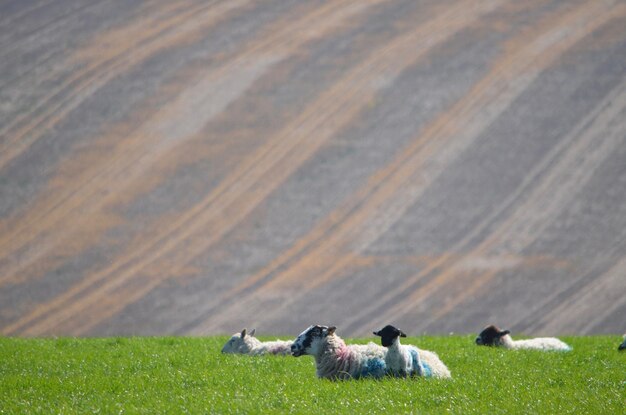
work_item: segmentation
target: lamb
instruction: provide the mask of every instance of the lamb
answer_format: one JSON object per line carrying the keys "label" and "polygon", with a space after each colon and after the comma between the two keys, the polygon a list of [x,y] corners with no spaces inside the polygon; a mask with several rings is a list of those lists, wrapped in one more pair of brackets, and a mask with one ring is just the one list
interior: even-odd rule
{"label": "lamb", "polygon": [[494,346],[517,350],[522,349],[538,350],[571,351],[571,347],[557,338],[536,338],[524,340],[513,340],[510,336],[510,330],[501,330],[494,325],[489,325],[479,334],[475,341],[477,345]]}
{"label": "lamb", "polygon": [[626,334],[625,333],[623,337],[623,341],[618,347],[618,351],[626,350]]}
{"label": "lamb", "polygon": [[316,365],[316,374],[318,378],[323,378],[334,380],[356,379],[365,377],[378,378],[384,377],[386,373],[386,366],[385,361],[386,349],[373,343],[365,345],[348,345],[335,333],[336,327],[332,326],[312,325],[302,332],[294,341],[291,350],[294,357],[309,355],[314,357]]}
{"label": "lamb", "polygon": [[245,328],[239,333],[235,333],[222,348],[221,352],[224,353],[238,354],[257,355],[271,354],[276,355],[289,355],[291,352],[292,341],[277,340],[275,341],[262,342],[255,337],[254,338],[255,328],[248,334]]}
{"label": "lamb", "polygon": [[387,373],[392,376],[401,377],[414,376],[448,378],[452,377],[446,365],[439,358],[436,353],[419,349],[415,346],[411,345],[401,345],[398,337],[406,337],[406,334],[392,325],[387,325],[382,330],[372,333],[381,337],[382,346],[387,347],[387,353],[385,359],[387,367]]}

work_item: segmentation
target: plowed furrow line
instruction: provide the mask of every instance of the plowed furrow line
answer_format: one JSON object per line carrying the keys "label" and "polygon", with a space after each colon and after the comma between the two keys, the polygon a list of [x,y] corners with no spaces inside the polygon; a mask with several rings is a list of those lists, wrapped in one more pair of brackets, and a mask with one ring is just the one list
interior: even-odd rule
{"label": "plowed furrow line", "polygon": [[[162,266],[152,264],[173,250],[185,239],[189,238],[200,229],[206,236],[203,243],[194,243],[173,261],[169,257],[165,263],[183,264],[216,242],[232,229],[327,141],[361,111],[376,91],[370,87],[373,78],[383,74],[396,76],[422,54],[410,55],[408,49],[414,49],[416,40],[421,38],[431,28],[422,28],[404,36],[367,60],[363,65],[350,73],[326,93],[268,145],[266,151],[260,150],[263,156],[247,170],[245,175],[234,181],[226,180],[227,186],[220,186],[212,197],[217,203],[204,205],[201,214],[194,218],[192,226],[183,227],[182,231],[168,237],[163,246],[149,252],[145,257],[123,273],[116,272],[115,281],[108,280],[93,296],[106,296],[108,289],[115,290],[147,266],[162,270]],[[99,318],[92,318],[83,324],[72,318],[72,327],[79,333],[84,332],[98,322],[120,310],[126,304],[139,298],[175,271],[152,276],[150,282],[131,292],[125,292],[126,298],[117,297],[117,306],[108,308],[97,313]],[[83,306],[93,308],[88,304],[98,304],[97,299],[85,299]],[[449,21],[450,14],[446,14],[441,20],[442,24]],[[432,44],[426,40],[425,45]]]}
{"label": "plowed furrow line", "polygon": [[[521,252],[534,241],[541,233],[576,196],[578,192],[592,177],[598,166],[618,147],[626,142],[620,132],[626,130],[626,122],[623,117],[623,113],[626,108],[626,82],[617,88],[580,123],[568,137],[564,137],[561,142],[541,164],[539,170],[543,170],[547,164],[553,165],[550,174],[537,185],[526,201],[518,206],[509,219],[502,224],[495,233],[480,246],[476,255],[497,255],[502,253]],[[489,272],[469,282],[462,296],[450,300],[433,315],[434,319],[443,317],[466,299],[478,293],[482,287],[499,273]],[[608,130],[603,128],[609,125],[614,125]],[[532,234],[527,231],[532,228]]]}
{"label": "plowed furrow line", "polygon": [[[30,237],[39,232],[38,239],[24,243],[32,253],[20,255],[19,263],[12,267],[6,264],[3,268],[5,273],[0,279],[0,286],[7,283],[23,281],[29,277],[29,267],[37,268],[37,260],[48,261],[50,256],[59,259],[70,255],[66,250],[67,245],[72,243],[88,229],[91,234],[86,237],[93,241],[97,241],[99,235],[108,229],[100,223],[110,207],[123,204],[124,197],[128,197],[126,189],[141,181],[152,167],[164,154],[168,154],[179,141],[187,138],[186,134],[193,135],[201,128],[205,120],[211,118],[223,110],[227,104],[241,95],[250,85],[273,61],[267,61],[244,66],[229,74],[230,78],[226,84],[236,86],[223,90],[220,84],[216,85],[209,83],[196,85],[202,90],[210,90],[212,95],[220,95],[222,106],[212,105],[191,121],[187,121],[186,128],[181,132],[173,132],[174,124],[185,121],[177,118],[175,114],[183,107],[188,107],[184,112],[190,113],[194,110],[201,110],[206,106],[202,95],[191,93],[183,94],[177,102],[156,114],[145,129],[131,134],[116,150],[105,171],[101,171],[76,192],[71,194],[59,205],[54,207],[36,223]],[[169,136],[160,136],[157,129],[172,130]],[[150,142],[150,147],[141,151],[141,143],[146,140]],[[88,241],[84,241],[80,249],[84,249]]]}
{"label": "plowed furrow line", "polygon": [[[390,316],[396,318],[408,312],[417,304],[440,290],[444,290],[447,283],[462,284],[454,265],[465,258],[486,256],[503,253],[520,252],[540,235],[542,229],[549,225],[557,214],[577,195],[576,189],[580,189],[592,176],[596,168],[620,145],[625,143],[620,131],[624,131],[624,124],[618,114],[623,112],[626,95],[623,84],[597,107],[586,119],[582,121],[571,136],[563,138],[560,143],[542,162],[534,172],[542,171],[550,164],[550,173],[538,184],[529,179],[535,175],[531,173],[522,188],[536,185],[530,196],[520,204],[505,222],[487,239],[464,257],[447,264],[440,264],[445,270],[405,299],[390,311]],[[461,295],[451,299],[433,315],[433,319],[441,318],[467,299],[478,293],[481,288],[496,276],[498,272],[488,272],[479,277],[465,282],[466,288]],[[427,273],[421,272],[404,286],[404,290],[408,289],[412,281],[418,280]],[[612,121],[615,127],[608,131],[602,129]],[[525,229],[534,229],[530,235]],[[589,126],[591,119],[595,125]],[[617,101],[622,105],[614,105]]]}
{"label": "plowed furrow line", "polygon": [[[451,154],[459,154],[465,148],[536,78],[545,66],[539,65],[539,58],[546,67],[552,60],[583,36],[606,21],[607,18],[596,21],[594,26],[587,24],[584,30],[575,25],[587,23],[583,19],[594,5],[587,5],[572,12],[559,21],[560,25],[548,29],[529,41],[526,48],[504,57],[484,79],[473,90],[468,97],[459,103],[445,116],[446,122],[435,122],[435,127],[428,130],[421,138],[438,146],[438,152],[451,152],[450,143],[442,145],[446,140],[454,139],[453,143],[464,143]],[[307,291],[336,277],[340,271],[346,268],[358,252],[348,253],[349,242],[359,238],[350,236],[352,229],[359,229],[359,233],[367,228],[367,219],[374,217],[376,212],[385,200],[391,200],[411,181],[412,169],[407,167],[395,181],[400,184],[394,193],[392,182],[389,190],[383,188],[380,199],[372,197],[361,210],[337,230],[321,245],[288,269],[283,271],[268,284],[268,289],[276,289],[278,285],[290,281],[301,290]],[[426,268],[419,276],[425,275],[446,264],[447,257],[443,255],[441,260]],[[432,170],[438,163],[429,166],[428,173],[432,180],[445,169],[448,162],[439,163],[438,172]],[[422,290],[429,294],[447,276],[436,279]],[[448,124],[448,119],[455,120],[457,125],[463,126],[463,131],[457,131]],[[572,25],[582,32],[568,38],[568,29],[572,29]],[[419,161],[413,160],[408,166],[424,167]],[[370,232],[367,238],[370,242],[375,239],[376,232]],[[433,158],[430,151],[422,160]],[[341,252],[340,260],[331,253]],[[401,287],[396,293],[404,292],[407,287]],[[567,38],[566,45],[559,41]],[[443,160],[452,159],[444,154]],[[312,269],[316,272],[311,272],[311,264],[316,264]],[[296,295],[291,302],[297,301]],[[215,323],[215,315],[211,319]]]}
{"label": "plowed furrow line", "polygon": [[48,1],[42,1],[38,3],[24,9],[12,15],[8,15],[0,20],[0,27],[5,26],[14,22],[19,19],[36,10],[44,6],[53,2],[52,0]]}
{"label": "plowed furrow line", "polygon": [[[128,35],[126,39],[115,38],[92,42],[87,48],[97,52],[86,53],[79,51],[75,57],[80,62],[82,57],[89,57],[91,61],[86,67],[79,70],[53,90],[46,95],[40,98],[38,103],[25,113],[0,130],[0,135],[16,134],[19,138],[28,131],[27,126],[20,126],[33,118],[42,117],[43,115],[36,116],[41,108],[46,108],[57,98],[76,87],[92,79],[99,79],[100,75],[106,75],[106,67],[96,73],[93,72],[100,67],[124,58],[130,52],[138,48],[144,43],[153,39],[162,31],[174,26],[165,22],[155,23],[155,21],[164,20],[162,15],[156,11],[145,9],[144,13],[147,17],[139,20],[123,30]],[[165,15],[174,12],[173,7],[160,11]],[[0,155],[4,155],[6,145],[0,148]],[[56,109],[51,110],[47,109],[45,113],[54,113]],[[111,45],[121,45],[115,51]],[[0,158],[0,167],[5,163]],[[13,138],[14,143],[20,141]]]}
{"label": "plowed furrow line", "polygon": [[[367,228],[368,221],[373,220],[379,212],[383,211],[386,203],[395,198],[401,201],[402,206],[396,209],[399,213],[413,202],[413,197],[399,196],[416,183],[414,175],[437,148],[445,147],[449,143],[426,139],[419,139],[406,151],[401,154],[395,163],[375,175],[365,188],[356,193],[344,206],[331,214],[327,220],[266,268],[229,292],[224,301],[227,305],[236,297],[238,302],[242,294],[254,286],[256,290],[248,295],[255,296],[261,287],[263,291],[289,286],[307,290],[315,287],[334,277],[357,258],[348,248],[353,244],[364,243],[357,238],[364,237],[370,238],[377,232]],[[437,42],[427,42],[431,48],[472,22],[480,16],[493,10],[499,4],[491,3],[482,9],[476,10],[474,15],[455,16],[457,9],[438,17],[425,28],[426,33],[436,33]],[[445,122],[441,122],[432,130],[437,132],[448,131],[452,128]],[[219,325],[219,316],[213,315],[207,324]],[[455,21],[458,25],[450,26],[450,21]],[[419,59],[419,53],[412,58]]]}
{"label": "plowed furrow line", "polygon": [[[254,169],[267,162],[266,158],[279,156],[272,153],[272,149],[288,147],[280,144],[290,141],[283,138],[274,141],[245,163],[242,170],[236,171],[233,180],[226,180],[227,183],[236,183],[236,186],[222,186],[210,195],[204,202],[182,215],[168,227],[164,231],[161,235],[148,243],[127,258],[123,258],[104,272],[89,277],[52,302],[38,309],[34,313],[6,330],[11,331],[17,329],[26,323],[35,320],[54,309],[62,309],[66,302],[73,302],[93,287],[94,282],[100,281],[113,273],[120,277],[106,282],[113,290],[120,284],[124,283],[126,278],[130,278],[137,269],[147,265],[176,246],[176,242],[189,236],[198,227],[197,216],[218,198],[221,204],[223,198],[235,194],[248,191],[251,184],[254,185],[254,180],[243,187],[239,178],[243,175],[251,174],[249,170]],[[326,24],[320,26],[332,31],[339,22],[327,16],[325,20]],[[297,47],[293,40],[298,38],[292,33],[284,33],[288,38],[291,47]],[[214,220],[216,211],[219,219],[223,216],[223,210],[219,206],[211,210]],[[138,265],[133,265],[131,271],[119,276],[118,271],[133,264]],[[313,113],[310,111],[300,118],[299,124],[303,123]],[[288,131],[293,136],[301,126],[296,125]],[[262,168],[262,172],[272,168],[271,164]],[[77,302],[75,307],[79,309],[83,303]],[[314,36],[319,36],[323,33],[318,30]],[[342,18],[349,18],[352,14],[345,14]],[[307,41],[311,39],[304,37],[301,41]],[[72,315],[72,313],[64,313],[64,315]],[[328,9],[329,14],[333,9]],[[289,148],[294,149],[293,145]],[[335,101],[334,97],[331,102]]]}
{"label": "plowed furrow line", "polygon": [[[99,5],[99,3],[86,3],[55,17],[49,21],[27,33],[21,33],[18,39],[9,39],[0,43],[0,59],[4,59],[7,55],[16,50],[23,49],[25,45],[36,37],[45,36],[64,26],[76,14],[95,7]],[[6,46],[10,44],[12,46]]]}
{"label": "plowed furrow line", "polygon": [[626,258],[622,258],[610,269],[582,289],[575,295],[553,309],[530,327],[531,331],[540,326],[543,331],[557,330],[565,322],[570,328],[574,327],[577,333],[588,333],[619,310],[626,302],[623,295],[626,290],[626,279],[623,274],[626,267]]}
{"label": "plowed furrow line", "polygon": [[[102,201],[100,197],[93,197],[99,195],[98,181],[102,182],[106,181],[105,188],[109,185],[110,181],[102,178],[109,179],[117,171],[122,170],[126,171],[129,166],[136,165],[137,161],[146,151],[146,137],[142,137],[139,132],[138,136],[131,136],[123,145],[123,149],[110,158],[103,157],[101,162],[90,167],[61,191],[53,192],[42,204],[46,208],[34,209],[26,214],[25,218],[15,223],[12,232],[10,229],[3,232],[3,240],[0,240],[0,252],[11,254],[10,249],[16,251],[32,240],[41,241],[41,234],[49,232],[49,228],[41,226],[45,224],[60,227],[67,232],[66,224],[61,220],[71,217],[75,209],[85,203],[94,204]],[[142,50],[137,52],[128,47],[108,62],[117,67],[119,71],[109,69],[109,76],[100,76],[96,86],[82,85],[92,89],[96,89],[107,81],[112,72],[121,72],[160,49],[166,47],[172,42],[182,41],[192,31],[200,28],[190,24],[183,32],[177,31],[172,39],[160,39],[158,33],[172,28],[183,22],[189,15],[185,14],[182,21],[178,19],[161,24],[167,26],[157,28],[155,32],[150,32],[150,36],[146,41],[150,45],[142,45]],[[200,20],[202,26],[213,24],[223,17],[225,10],[220,9],[204,15]],[[75,101],[71,108],[81,104],[82,98],[69,97]],[[142,26],[132,28],[132,33],[141,32]],[[28,231],[24,229],[33,227],[37,229]],[[68,102],[66,101],[58,105],[61,107]],[[80,90],[81,86],[76,86],[74,90]],[[236,2],[229,2],[231,8]],[[55,115],[56,119],[60,119],[61,115]],[[82,206],[81,211],[89,210]],[[192,10],[194,14],[200,10]],[[149,147],[147,151],[155,151]],[[139,33],[136,38],[140,38]]]}
{"label": "plowed furrow line", "polygon": [[[622,135],[626,128],[626,121],[623,116],[626,105],[626,83],[623,84],[593,112],[595,119],[582,136],[576,134],[562,139],[562,145],[558,147],[563,153],[552,169],[551,175],[541,182],[526,201],[517,208],[511,218],[501,225],[498,231],[480,247],[489,255],[501,252],[521,252],[532,243],[541,233],[576,196],[580,190],[593,176],[598,166],[618,148],[626,144],[626,138]],[[469,284],[461,297],[452,300],[435,314],[435,318],[444,316],[460,303],[475,294],[498,273],[494,272],[480,277]],[[576,133],[586,126],[582,124]],[[527,230],[532,229],[532,234]]]}
{"label": "plowed furrow line", "polygon": [[92,62],[65,81],[55,90],[38,101],[38,103],[7,126],[0,134],[8,138],[0,146],[0,168],[26,150],[47,131],[64,119],[86,99],[105,85],[112,79],[157,53],[186,40],[195,32],[203,30],[217,22],[224,14],[239,6],[241,2],[232,1],[220,3],[227,7],[219,7],[203,12],[207,6],[200,6],[165,20],[160,19],[150,20],[144,26],[134,27],[130,37],[131,41],[124,39],[121,50],[113,52],[112,56],[95,56]]}
{"label": "plowed furrow line", "polygon": [[[154,140],[145,137],[146,134],[154,135],[153,125],[162,124],[159,119],[172,119],[171,123],[184,123],[189,121],[177,120],[176,107],[185,107],[185,102],[174,104],[174,110],[168,107],[154,117],[155,121],[148,122],[148,132],[141,130],[127,138],[115,154],[90,167],[60,192],[55,192],[40,204],[45,207],[39,209],[35,209],[16,225],[12,232],[5,231],[0,244],[0,252],[6,253],[8,257],[28,243],[35,241],[42,245],[41,235],[45,233],[55,233],[55,240],[59,239],[58,231],[68,234],[73,229],[80,229],[81,225],[76,220],[73,212],[79,210],[85,215],[97,207],[105,205],[111,201],[98,196],[101,188],[108,189],[115,175],[123,172],[123,181],[129,182],[128,171],[142,166],[136,162],[141,158],[146,159],[146,151],[154,157],[160,154],[155,147]],[[278,47],[282,52],[288,51],[287,44],[294,50],[311,39],[311,34],[303,33],[298,28],[313,25],[319,29],[313,36],[321,36],[328,30],[333,30],[343,21],[365,10],[363,2],[357,7],[344,1],[339,9],[333,8],[331,4],[319,8],[313,13],[287,25],[279,22],[277,31],[262,42],[257,42],[224,66],[209,74],[203,82],[218,85],[250,65],[258,64],[258,60],[276,59],[283,56],[279,54],[268,54],[270,49]],[[236,182],[239,176],[231,175],[231,182]],[[38,249],[36,254],[43,255],[46,250]],[[29,259],[22,259],[19,264],[27,264]],[[239,174],[245,174],[245,162]],[[50,227],[56,228],[58,232],[50,232]],[[118,182],[118,194],[123,190]],[[8,276],[11,272],[3,272]]]}

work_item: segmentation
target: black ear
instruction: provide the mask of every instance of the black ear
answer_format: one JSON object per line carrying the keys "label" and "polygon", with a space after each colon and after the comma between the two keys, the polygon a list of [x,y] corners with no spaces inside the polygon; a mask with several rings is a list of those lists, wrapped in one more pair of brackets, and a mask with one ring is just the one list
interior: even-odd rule
{"label": "black ear", "polygon": [[246,328],[244,328],[241,333],[241,338],[243,339],[246,335]]}
{"label": "black ear", "polygon": [[379,332],[374,331],[373,334],[377,336],[381,336],[381,334],[379,334]]}
{"label": "black ear", "polygon": [[400,337],[406,337],[406,334],[400,330],[399,329],[400,335]]}
{"label": "black ear", "polygon": [[334,334],[334,333],[336,329],[336,327],[334,326],[330,326],[327,330],[327,334],[325,335],[330,335]]}
{"label": "black ear", "polygon": [[510,334],[510,330],[503,330],[503,331],[499,333],[500,338],[501,337],[505,335]]}

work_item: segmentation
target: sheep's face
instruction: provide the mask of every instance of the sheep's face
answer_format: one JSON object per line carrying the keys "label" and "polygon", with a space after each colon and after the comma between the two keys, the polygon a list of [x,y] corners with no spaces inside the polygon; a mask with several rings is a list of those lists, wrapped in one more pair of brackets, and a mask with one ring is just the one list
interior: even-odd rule
{"label": "sheep's face", "polygon": [[335,330],[335,327],[331,327],[316,325],[309,327],[298,336],[294,341],[291,347],[291,352],[294,357],[298,357],[304,355],[316,355],[319,350],[322,340],[329,335],[333,334]]}
{"label": "sheep's face", "polygon": [[254,329],[248,334],[246,329],[243,329],[241,333],[235,333],[227,342],[223,347],[221,351],[223,353],[241,354],[245,354],[249,353],[251,348],[249,343],[247,339],[254,335],[255,331]]}
{"label": "sheep's face", "polygon": [[626,350],[626,335],[624,335],[623,340],[623,342],[619,345],[618,350],[621,351]]}
{"label": "sheep's face", "polygon": [[378,331],[373,332],[373,334],[381,337],[381,342],[382,346],[386,347],[390,347],[398,337],[406,337],[406,334],[399,329],[391,325],[387,325],[382,329]]}
{"label": "sheep's face", "polygon": [[501,330],[497,327],[491,324],[481,331],[475,341],[476,345],[493,346],[499,346],[501,343],[501,338],[506,335],[511,333],[509,330]]}

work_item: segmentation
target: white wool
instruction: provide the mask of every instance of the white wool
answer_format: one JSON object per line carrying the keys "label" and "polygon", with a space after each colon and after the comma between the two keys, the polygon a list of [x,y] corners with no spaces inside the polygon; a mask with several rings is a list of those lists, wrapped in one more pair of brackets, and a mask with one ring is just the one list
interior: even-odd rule
{"label": "white wool", "polygon": [[385,359],[388,375],[399,377],[415,376],[443,378],[450,378],[451,374],[445,364],[441,361],[436,353],[420,349],[413,345],[401,345],[400,337],[406,337],[406,334],[399,329],[391,325],[387,325],[382,329],[372,333],[381,337],[381,342],[383,346],[387,347],[387,354]]}
{"label": "white wool", "polygon": [[[421,361],[420,350],[416,347],[412,345],[401,345],[398,336],[387,349],[385,360],[387,367],[388,374],[399,377],[416,376],[423,376],[423,368]],[[412,356],[411,351],[415,352],[418,357],[417,365],[414,365],[414,360]]]}
{"label": "white wool", "polygon": [[281,340],[262,342],[260,340],[253,336],[254,331],[250,334],[246,334],[242,337],[241,333],[235,333],[224,346],[222,349],[222,353],[244,354],[251,355],[262,355],[266,354],[283,355],[289,355],[291,352],[290,348],[293,342]]}
{"label": "white wool", "polygon": [[[365,345],[347,345],[338,335],[332,334],[320,339],[314,340],[311,349],[316,365],[316,375],[320,378],[325,378],[333,380],[355,379],[363,376],[372,360],[378,359],[381,363],[385,360],[386,349],[373,343]],[[365,376],[380,377],[384,376],[385,370],[384,365],[380,371],[369,373]]]}
{"label": "white wool", "polygon": [[[398,338],[393,344],[389,347],[385,361],[390,375],[403,377],[406,376],[428,376],[425,372],[425,367],[430,368],[430,376],[437,378],[451,378],[451,373],[447,367],[435,352],[420,349],[412,345],[401,345]],[[418,353],[419,359],[418,367],[413,367],[413,360],[411,357],[410,350],[414,350]]]}
{"label": "white wool", "polygon": [[451,378],[451,372],[435,352],[419,349],[420,354],[420,358],[423,364],[425,364],[429,366],[431,370],[432,376],[436,378]]}
{"label": "white wool", "polygon": [[273,341],[260,342],[259,346],[252,349],[250,353],[252,355],[270,354],[279,355],[289,355],[291,352],[292,341],[277,340]]}
{"label": "white wool", "polygon": [[522,340],[513,340],[509,334],[507,334],[501,337],[500,342],[501,346],[508,349],[521,350],[547,350],[566,351],[570,351],[571,347],[559,339],[551,337],[543,338],[537,338]]}

